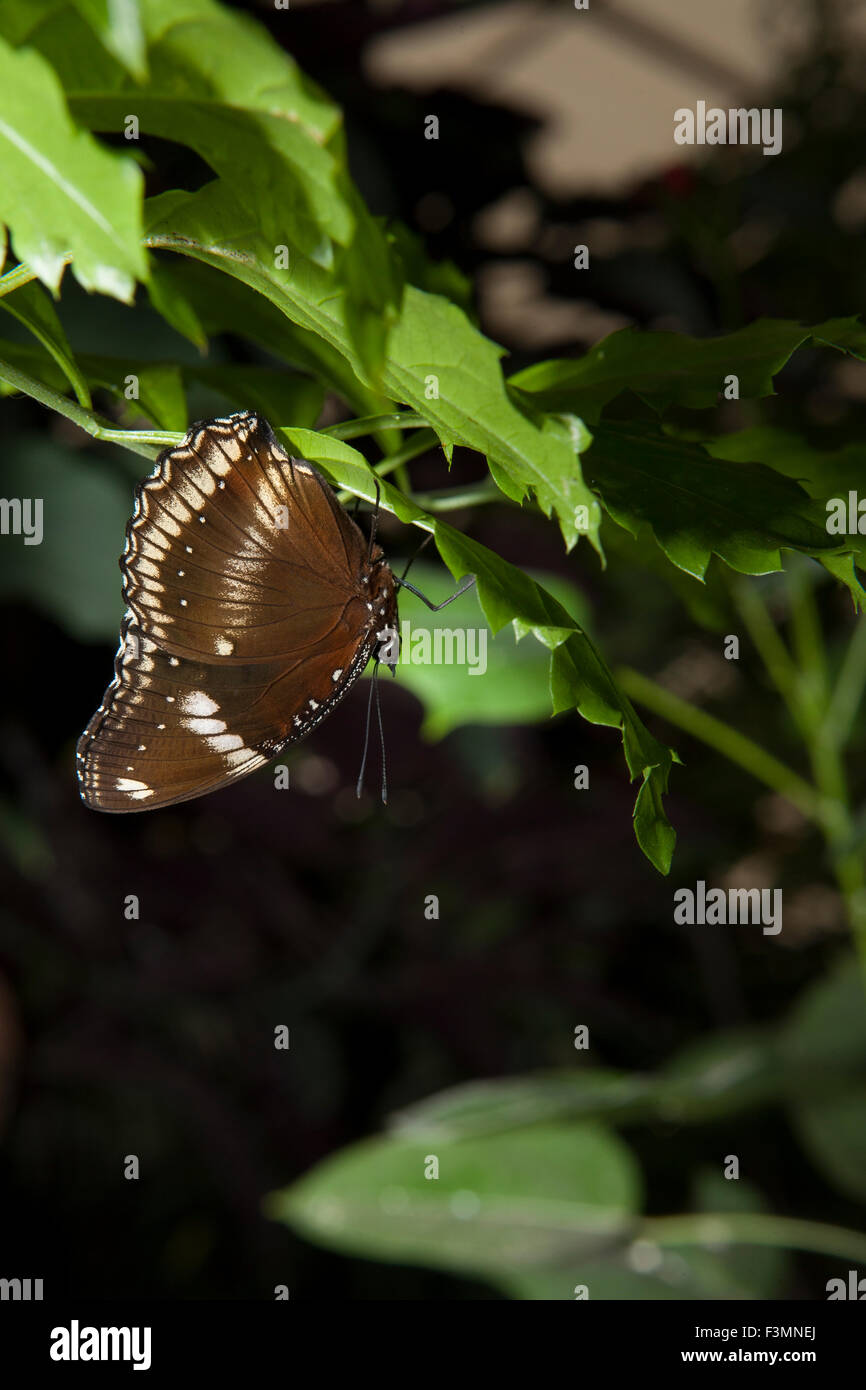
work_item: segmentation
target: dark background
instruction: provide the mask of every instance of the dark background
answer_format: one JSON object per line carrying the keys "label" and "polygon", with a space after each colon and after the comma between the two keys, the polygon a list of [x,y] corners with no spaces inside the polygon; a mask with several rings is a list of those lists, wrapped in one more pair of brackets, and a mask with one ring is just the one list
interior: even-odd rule
{"label": "dark background", "polygon": [[[686,759],[674,774],[669,813],[681,836],[671,879],[660,879],[635,846],[631,825],[632,798],[616,733],[567,716],[532,728],[462,728],[434,746],[420,739],[421,707],[396,681],[384,687],[392,802],[354,801],[365,692],[356,691],[291,760],[293,790],[276,798],[268,770],[212,797],[153,815],[105,818],[80,805],[73,773],[74,744],[109,680],[113,647],[75,642],[43,606],[9,598],[2,613],[0,864],[0,1223],[3,1273],[43,1277],[50,1295],[269,1298],[284,1283],[294,1299],[495,1298],[488,1287],[434,1273],[334,1257],[261,1217],[260,1200],[348,1142],[377,1131],[392,1109],[462,1081],[572,1063],[574,1025],[590,1025],[593,1062],[644,1071],[718,1027],[774,1019],[843,946],[842,912],[816,837],[792,812],[703,747],[648,720]],[[448,89],[431,95],[371,86],[360,66],[364,43],[382,27],[414,25],[450,6],[398,4],[383,12],[353,2],[293,11],[290,52],[345,109],[354,174],[376,213],[400,218],[423,237],[431,254],[480,277],[515,260],[479,243],[475,214],[512,189],[529,190],[546,238],[529,237],[517,258],[536,267],[545,295],[590,302],[635,324],[673,326],[702,335],[765,315],[817,321],[864,305],[862,226],[838,218],[838,192],[859,168],[866,134],[866,108],[850,50],[835,37],[829,9],[822,44],[757,104],[782,105],[800,135],[780,156],[648,170],[622,197],[556,199],[533,186],[521,153],[531,117]],[[607,573],[587,546],[567,558],[551,523],[503,505],[451,518],[515,563],[569,576],[587,596],[605,656],[656,675],[796,761],[764,677],[747,650],[736,668],[722,660],[719,633],[700,628],[667,586],[611,541]],[[645,1169],[651,1212],[681,1210],[690,1174],[736,1146],[775,1210],[857,1227],[861,1215],[809,1165],[778,1112],[768,1109],[724,1128],[648,1127],[629,1135]],[[740,928],[685,930],[672,924],[673,888],[749,863],[769,864],[787,899],[784,940]],[[862,379],[839,378],[836,359],[802,353],[785,373],[764,416],[829,447],[859,436],[863,423]],[[105,351],[135,353],[139,321],[131,311],[77,294],[68,282],[60,310],[74,347],[98,329]],[[7,454],[41,434],[74,451],[68,429],[30,401],[2,403]],[[577,280],[568,249],[588,217],[619,223],[618,249]],[[149,192],[201,179],[182,149],[143,141],[161,171]],[[731,235],[756,223],[773,228],[767,248],[751,266],[730,263]],[[850,631],[850,599],[831,583],[819,595],[830,643]],[[825,1261],[796,1256],[787,1296],[823,1297]],[[540,354],[498,320],[493,330],[515,370]],[[429,110],[461,137],[418,152],[418,133]],[[439,452],[411,467],[417,488],[447,485]],[[88,444],[130,487],[143,462]],[[383,517],[382,542],[393,557],[413,548],[403,528]],[[450,482],[480,477],[479,460],[457,453]],[[580,353],[594,338],[546,343],[543,356]],[[248,345],[228,339],[215,346],[226,361],[250,360]],[[591,766],[592,795],[572,790],[575,763]],[[255,11],[279,41],[287,35],[282,20],[265,6]],[[274,1024],[291,1026],[291,1051],[273,1050]],[[124,1154],[140,1156],[141,1180],[123,1180]],[[650,219],[659,232],[653,248],[632,232]],[[424,897],[439,894],[441,919],[425,921]],[[140,895],[140,921],[124,920],[123,900]],[[485,328],[496,311],[480,292],[475,307]]]}

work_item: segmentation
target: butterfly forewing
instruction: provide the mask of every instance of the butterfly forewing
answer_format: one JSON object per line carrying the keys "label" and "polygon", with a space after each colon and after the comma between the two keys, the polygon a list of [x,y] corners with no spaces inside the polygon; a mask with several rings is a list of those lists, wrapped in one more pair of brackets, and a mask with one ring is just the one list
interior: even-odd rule
{"label": "butterfly forewing", "polygon": [[313,466],[288,457],[265,422],[248,412],[192,427],[180,446],[162,453],[153,474],[139,489],[121,564],[126,610],[112,684],[78,744],[77,765],[82,797],[91,807],[111,811],[149,809],[198,796],[243,776],[310,731],[333,708],[364,669],[383,627],[394,624],[396,613],[393,578],[377,547],[373,551]]}

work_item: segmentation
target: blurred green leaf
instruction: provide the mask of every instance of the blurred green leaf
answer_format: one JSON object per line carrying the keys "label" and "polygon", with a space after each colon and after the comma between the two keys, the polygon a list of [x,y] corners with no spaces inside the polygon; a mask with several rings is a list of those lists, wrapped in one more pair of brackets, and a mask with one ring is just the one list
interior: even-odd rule
{"label": "blurred green leaf", "polygon": [[653,1099],[658,1116],[675,1123],[691,1123],[711,1121],[770,1102],[778,1097],[783,1086],[785,1073],[769,1032],[755,1029],[736,1029],[712,1035],[682,1049],[658,1074]]}
{"label": "blurred green leaf", "polygon": [[81,356],[80,360],[93,387],[102,387],[124,406],[127,420],[138,420],[143,412],[159,430],[185,431],[188,423],[185,394],[181,366],[169,363],[124,362],[88,354]]}
{"label": "blurred green leaf", "polygon": [[857,960],[847,953],[838,958],[798,999],[778,1031],[777,1040],[780,1056],[793,1073],[820,1071],[829,1074],[841,1072],[866,1075],[866,1008],[862,971]]}
{"label": "blurred green leaf", "polygon": [[829,1182],[843,1194],[861,1202],[866,1202],[866,1080],[855,1086],[848,1084],[837,1094],[828,1086],[828,1093],[791,1105],[791,1117],[794,1128],[807,1155]]}
{"label": "blurred green leaf", "polygon": [[253,409],[271,422],[275,428],[281,425],[314,426],[322,410],[325,393],[319,382],[299,373],[260,366],[227,364],[223,365],[183,367],[185,382],[197,382],[220,394],[234,410]]}
{"label": "blurred green leaf", "polygon": [[132,489],[105,469],[104,458],[95,463],[92,454],[78,455],[45,439],[18,435],[4,462],[4,489],[7,496],[43,499],[43,539],[41,545],[25,546],[22,538],[8,537],[0,549],[0,592],[5,597],[29,600],[80,642],[116,641],[123,609],[118,558],[123,548],[125,527],[132,510]]}
{"label": "blurred green leaf", "polygon": [[[702,1248],[670,1246],[669,1251],[677,1251],[694,1273],[696,1280],[709,1296],[728,1299],[771,1299],[780,1297],[790,1264],[789,1254],[785,1249],[764,1245],[731,1245],[715,1253]],[[706,1168],[699,1171],[694,1181],[694,1207],[698,1212],[719,1213],[766,1213],[769,1206],[758,1188],[743,1177],[726,1179],[719,1169]]]}
{"label": "blurred green leaf", "polygon": [[779,1033],[780,1052],[790,1070],[789,1108],[792,1124],[812,1162],[838,1190],[860,1201],[866,1200],[866,1006],[861,968],[855,959],[845,956],[797,1002]]}
{"label": "blurred green leaf", "polygon": [[[289,1189],[268,1199],[267,1213],[312,1240],[343,1252],[376,1259],[422,1264],[483,1277],[495,1285],[505,1285],[513,1272],[557,1264],[621,1239],[629,1229],[641,1198],[637,1164],[624,1144],[599,1125],[579,1124],[568,1126],[548,1126],[493,1137],[437,1141],[436,1147],[396,1137],[361,1142],[320,1164]],[[438,1161],[438,1179],[424,1177],[434,1156]]]}
{"label": "blurred green leaf", "polygon": [[393,1114],[389,1126],[398,1134],[433,1142],[441,1138],[450,1140],[560,1120],[604,1117],[629,1120],[646,1115],[653,1088],[653,1078],[596,1067],[579,1067],[572,1070],[549,1071],[468,1083],[436,1094]]}
{"label": "blurred green leaf", "polygon": [[[502,630],[495,635],[489,631],[473,587],[436,615],[408,590],[401,590],[399,602],[401,649],[398,678],[424,704],[423,732],[427,737],[437,740],[461,725],[534,723],[551,717],[548,677],[550,654],[537,642],[517,641],[514,631]],[[533,577],[555,596],[576,620],[586,623],[586,606],[577,588],[557,576],[536,573]],[[443,573],[432,566],[420,564],[413,566],[410,581],[430,598],[441,602]]]}

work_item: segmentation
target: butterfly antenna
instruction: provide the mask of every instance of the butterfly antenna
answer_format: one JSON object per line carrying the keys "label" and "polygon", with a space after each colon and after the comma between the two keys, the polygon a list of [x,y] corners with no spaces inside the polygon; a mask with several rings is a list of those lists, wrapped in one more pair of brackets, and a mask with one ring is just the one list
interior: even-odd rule
{"label": "butterfly antenna", "polygon": [[386,805],[388,800],[387,791],[386,750],[378,680],[378,662],[372,680],[375,691],[375,698],[380,738],[381,758],[381,774],[382,778],[381,789],[381,797],[383,805]]}
{"label": "butterfly antenna", "polygon": [[377,687],[378,658],[375,662],[374,673],[369,690],[363,751],[362,760],[356,787],[357,798],[361,797],[369,743],[372,704],[374,691]]}
{"label": "butterfly antenna", "polygon": [[433,532],[428,532],[427,536],[407,562],[406,566],[401,577],[396,582],[402,584],[411,566],[433,538]]}

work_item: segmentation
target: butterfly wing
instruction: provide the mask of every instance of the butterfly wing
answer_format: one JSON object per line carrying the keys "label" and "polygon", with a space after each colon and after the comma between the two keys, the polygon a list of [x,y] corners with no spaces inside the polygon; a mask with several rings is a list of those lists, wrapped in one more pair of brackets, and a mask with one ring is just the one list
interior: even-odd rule
{"label": "butterfly wing", "polygon": [[161,453],[153,475],[138,490],[121,565],[126,609],[112,683],[78,744],[77,767],[82,799],[93,808],[115,812],[156,808],[196,797],[245,775],[309,732],[341,699],[366,666],[381,627],[390,617],[374,571],[388,569],[381,561],[369,562],[367,542],[310,463],[289,458],[264,420],[247,412],[192,427],[179,447]]}

